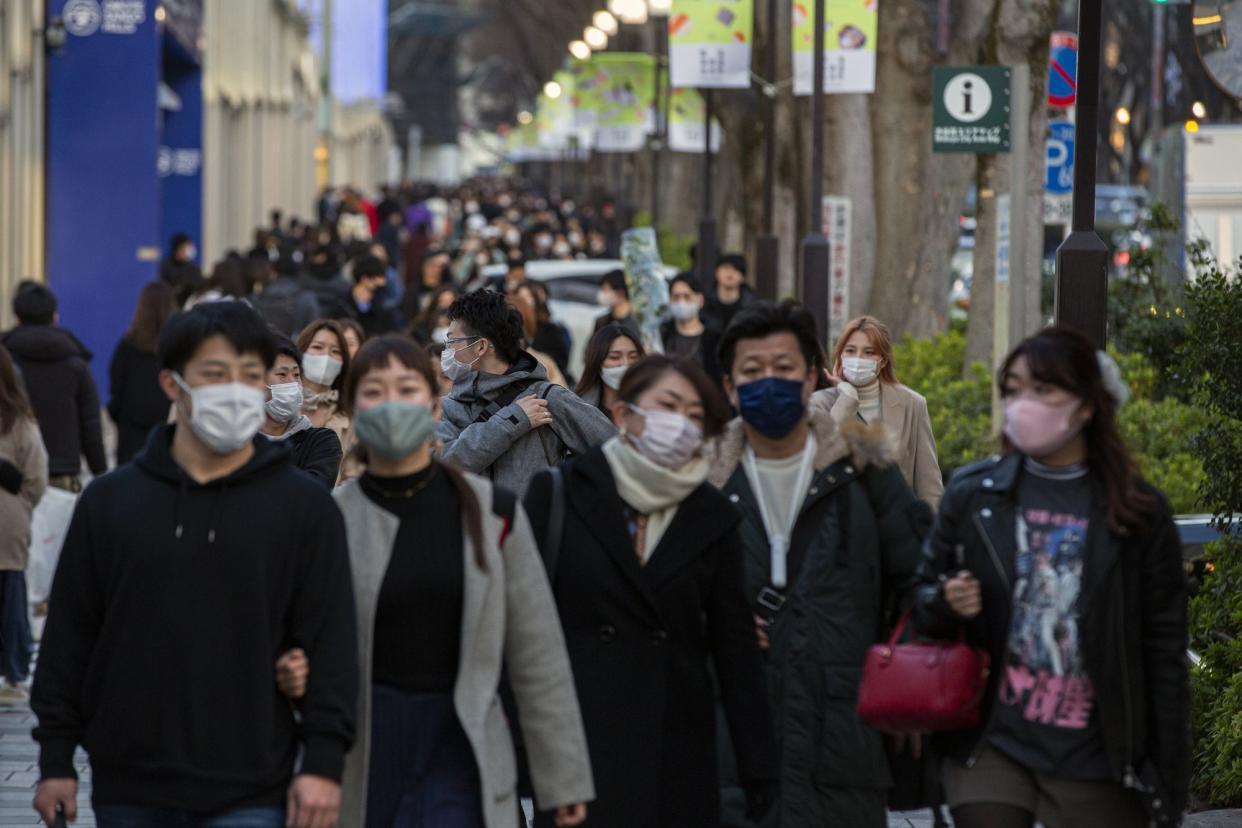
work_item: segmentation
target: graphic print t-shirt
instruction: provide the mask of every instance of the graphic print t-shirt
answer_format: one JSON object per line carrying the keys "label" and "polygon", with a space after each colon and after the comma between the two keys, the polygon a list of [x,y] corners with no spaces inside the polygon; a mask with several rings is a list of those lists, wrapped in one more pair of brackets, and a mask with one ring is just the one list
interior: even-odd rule
{"label": "graphic print t-shirt", "polygon": [[1100,780],[1112,778],[1099,725],[1093,686],[1082,660],[1079,625],[1088,531],[1092,520],[1090,479],[1085,466],[1054,470],[1028,460],[1018,490],[1017,548],[1013,608],[1005,670],[998,695],[991,745],[1034,772],[1077,780]]}

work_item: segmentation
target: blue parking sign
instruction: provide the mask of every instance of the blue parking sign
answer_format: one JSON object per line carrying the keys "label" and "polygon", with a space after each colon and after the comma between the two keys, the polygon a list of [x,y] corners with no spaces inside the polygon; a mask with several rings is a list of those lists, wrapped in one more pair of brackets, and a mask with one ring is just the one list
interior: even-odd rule
{"label": "blue parking sign", "polygon": [[1075,153],[1075,125],[1069,121],[1057,120],[1049,122],[1049,133],[1046,149],[1046,162],[1045,191],[1049,194],[1059,195],[1071,193],[1073,188],[1073,169]]}

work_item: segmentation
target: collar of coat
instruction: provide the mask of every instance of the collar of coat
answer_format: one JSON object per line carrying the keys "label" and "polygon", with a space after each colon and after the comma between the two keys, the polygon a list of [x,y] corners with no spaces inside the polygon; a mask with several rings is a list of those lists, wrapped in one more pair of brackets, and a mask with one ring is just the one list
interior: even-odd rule
{"label": "collar of coat", "polygon": [[[810,409],[809,424],[817,442],[817,450],[813,465],[816,472],[821,472],[841,460],[849,457],[860,471],[870,466],[883,467],[891,464],[894,453],[887,432],[881,424],[867,425],[861,421],[838,427],[828,410]],[[732,477],[740,465],[746,444],[746,434],[741,418],[737,417],[729,423],[709,454],[712,469],[708,479],[716,488],[722,488]]]}

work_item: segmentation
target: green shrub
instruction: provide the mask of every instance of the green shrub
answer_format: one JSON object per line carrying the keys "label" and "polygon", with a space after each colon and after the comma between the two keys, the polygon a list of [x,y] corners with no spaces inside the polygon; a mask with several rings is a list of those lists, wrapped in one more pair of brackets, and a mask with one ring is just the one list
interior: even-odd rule
{"label": "green shrub", "polygon": [[1195,436],[1208,424],[1208,414],[1202,410],[1173,398],[1156,401],[1136,398],[1121,408],[1118,425],[1145,478],[1164,493],[1177,514],[1203,513],[1204,507],[1200,489],[1205,483],[1204,464],[1195,452]]}
{"label": "green shrub", "polygon": [[1242,627],[1242,544],[1235,540],[1209,545],[1206,554],[1211,569],[1190,608],[1190,647],[1202,657],[1201,666],[1191,672],[1193,757],[1192,790],[1195,797],[1207,806],[1223,808],[1242,806],[1242,643],[1235,638]]}
{"label": "green shrub", "polygon": [[[1231,523],[1233,515],[1242,511],[1242,390],[1242,362],[1238,359],[1242,336],[1242,283],[1228,277],[1198,244],[1187,248],[1197,275],[1186,287],[1186,342],[1179,352],[1180,366],[1203,417],[1191,443],[1204,468],[1199,488],[1201,502],[1223,524]],[[1191,647],[1203,657],[1200,667],[1192,673],[1192,726],[1194,739],[1192,785],[1195,795],[1210,807],[1242,806],[1242,542],[1235,538],[1208,547],[1209,562],[1201,590],[1191,603]]]}
{"label": "green shrub", "polygon": [[992,394],[989,372],[982,363],[974,362],[966,379],[962,377],[966,340],[962,330],[953,330],[928,339],[917,340],[907,337],[894,346],[894,363],[901,382],[926,397],[937,447],[940,466],[947,480],[957,468],[994,453],[997,448],[992,429]]}

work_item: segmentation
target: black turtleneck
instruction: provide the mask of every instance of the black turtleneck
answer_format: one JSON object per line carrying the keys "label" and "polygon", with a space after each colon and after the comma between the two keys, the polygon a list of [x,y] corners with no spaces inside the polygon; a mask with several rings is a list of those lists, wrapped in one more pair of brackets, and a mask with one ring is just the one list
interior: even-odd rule
{"label": "black turtleneck", "polygon": [[373,502],[398,517],[401,522],[380,592],[374,626],[372,679],[376,682],[412,692],[452,692],[458,671],[464,587],[461,505],[457,491],[442,468],[435,464],[411,476],[383,479],[367,472],[360,480],[361,489]]}

